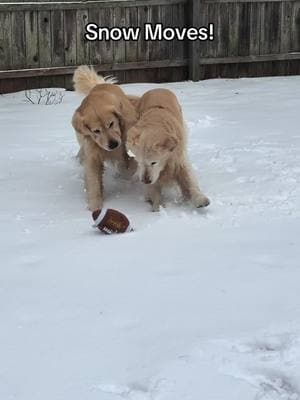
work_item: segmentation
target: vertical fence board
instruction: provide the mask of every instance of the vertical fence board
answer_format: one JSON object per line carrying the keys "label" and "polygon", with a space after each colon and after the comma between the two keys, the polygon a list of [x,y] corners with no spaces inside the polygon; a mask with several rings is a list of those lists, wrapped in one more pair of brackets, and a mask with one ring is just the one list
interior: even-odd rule
{"label": "vertical fence board", "polygon": [[[260,54],[269,54],[270,52],[271,42],[271,32],[270,28],[272,16],[272,4],[271,2],[267,2],[263,4],[263,16],[261,22],[261,39]],[[263,74],[267,76],[270,76],[272,72],[272,66],[270,62],[263,62],[262,65],[263,70]]]}
{"label": "vertical fence board", "polygon": [[[11,42],[12,33],[11,30],[11,12],[4,12],[0,14],[0,70],[5,70],[10,69],[12,65]],[[10,80],[0,80],[0,93],[4,93],[9,92],[13,90],[13,86]]]}
{"label": "vertical fence board", "polygon": [[[271,11],[270,32],[270,43],[269,52],[272,54],[276,54],[280,52],[280,37],[281,27],[280,25],[281,21],[280,14],[280,3],[278,2],[273,2],[272,4]],[[277,75],[277,71],[278,63],[276,62],[271,62],[271,74],[273,75]]]}
{"label": "vertical fence board", "polygon": [[[171,7],[163,5],[162,7],[161,5],[161,17],[162,23],[164,27],[172,27],[173,25],[173,11]],[[167,40],[162,40],[161,45],[161,54],[162,58],[171,59],[172,59],[173,55],[173,49],[172,42],[171,42]],[[170,72],[170,68],[164,68],[160,70],[159,71],[159,78],[160,82],[167,82],[171,80]]]}
{"label": "vertical fence board", "polygon": [[86,40],[84,36],[85,32],[85,26],[87,23],[89,19],[88,14],[89,16],[89,13],[87,9],[78,9],[76,15],[76,23],[77,27],[76,32],[76,64],[79,65],[85,64],[87,63],[91,63],[90,56],[90,44],[88,40]]}
{"label": "vertical fence board", "polygon": [[[18,69],[22,69],[26,67],[26,54],[25,31],[25,24],[24,11],[17,11],[11,14],[11,22],[12,28],[11,26],[12,38],[12,64],[14,68]],[[26,88],[27,80],[23,78],[19,79],[15,79],[13,82],[13,90],[16,91],[22,90]]]}
{"label": "vertical fence board", "polygon": [[[115,42],[111,41],[106,41],[104,42],[100,42],[100,46],[101,62],[106,64],[107,63],[112,63],[114,55],[113,56]],[[101,10],[100,11],[100,26],[109,27],[111,27],[110,28],[114,26],[114,19],[113,8],[105,8]]]}
{"label": "vertical fence board", "polygon": [[[286,53],[290,50],[291,44],[291,36],[290,27],[292,12],[292,2],[282,2],[280,5],[280,32],[280,53]],[[281,75],[285,75],[288,71],[288,63],[284,61],[280,61],[278,64],[278,73]]]}
{"label": "vertical fence board", "polygon": [[24,11],[17,11],[12,13],[11,18],[12,30],[12,63],[15,68],[26,68],[26,54],[25,31],[25,26]]}
{"label": "vertical fence board", "polygon": [[294,2],[293,5],[293,13],[291,31],[292,35],[291,48],[292,51],[300,51],[300,2]]}
{"label": "vertical fence board", "polygon": [[[230,3],[228,6],[228,13],[229,13],[228,17],[229,33],[228,52],[228,56],[232,57],[238,55],[239,32],[239,25],[240,17],[239,13],[240,9],[240,4]],[[237,64],[232,64],[231,67],[231,71],[229,75],[228,76],[232,75],[237,76],[238,72],[238,68]]]}
{"label": "vertical fence board", "polygon": [[[136,41],[132,41],[130,42],[126,42],[125,47],[125,52],[126,62],[133,62],[137,60],[138,42]],[[128,26],[135,27],[139,26],[138,25],[137,7],[130,7],[125,9],[125,13]],[[135,71],[126,70],[125,76],[126,82],[134,82],[135,80]]]}
{"label": "vertical fence board", "polygon": [[[69,66],[70,65],[76,65],[76,39],[77,35],[76,33],[77,29],[77,25],[76,10],[69,10],[64,13],[64,39],[65,61],[65,65]],[[68,90],[72,88],[72,76],[70,75],[65,77],[65,86]]]}
{"label": "vertical fence board", "polygon": [[[241,56],[248,56],[250,53],[250,9],[251,3],[240,3],[240,10],[239,33],[239,39],[238,54]],[[249,71],[249,65],[245,63],[240,66],[239,71],[239,76],[247,76]]]}
{"label": "vertical fence board", "polygon": [[26,66],[32,68],[39,66],[39,59],[38,36],[38,16],[37,11],[25,11],[25,34],[26,56]]}
{"label": "vertical fence board", "polygon": [[[298,1],[293,3],[292,25],[291,26],[291,51],[295,52],[300,51],[300,2]],[[289,66],[289,73],[294,74],[300,74],[300,61],[296,62],[291,62]]]}
{"label": "vertical fence board", "polygon": [[[158,41],[156,42],[152,41],[150,42],[149,43],[149,60],[151,61],[155,61],[160,59],[160,42]],[[153,6],[151,12],[151,20],[153,25],[160,23],[160,11],[159,6]],[[158,73],[160,72],[156,69],[153,69],[148,77],[149,80],[154,82],[158,82],[159,80]]]}
{"label": "vertical fence board", "polygon": [[[260,8],[261,4],[259,3],[251,3],[250,10],[250,38],[249,53],[252,55],[259,55],[260,47],[260,25],[261,21],[260,16]],[[249,74],[250,76],[254,76],[256,75],[257,65],[256,66],[254,62],[253,65],[249,65]]]}
{"label": "vertical fence board", "polygon": [[[182,4],[177,4],[173,5],[173,23],[175,27],[183,28],[185,25],[185,10]],[[184,40],[180,40],[176,39],[173,43],[173,58],[176,59],[183,59],[185,55],[184,52],[184,47],[188,45],[188,41]],[[178,68],[174,72],[171,80],[178,81],[182,80],[186,78],[186,76],[185,72],[183,68]],[[152,43],[153,47],[156,47],[156,43]],[[153,15],[154,8],[152,8],[152,13]]]}
{"label": "vertical fence board", "polygon": [[3,70],[11,68],[12,64],[12,53],[11,55],[12,45],[11,41],[12,39],[12,34],[11,27],[12,29],[11,20],[11,13],[9,12],[2,12],[4,13],[0,13],[0,70]]}
{"label": "vertical fence board", "polygon": [[64,38],[65,60],[65,65],[75,65],[76,63],[76,49],[77,25],[76,10],[67,10],[69,11],[64,13]]}
{"label": "vertical fence board", "polygon": [[[105,41],[101,41],[95,40],[97,41],[91,41],[89,42],[90,52],[90,63],[96,65],[101,63],[102,62],[101,55],[101,47],[104,48],[105,46]],[[94,23],[104,27],[106,25],[102,25],[100,24],[104,21],[100,19],[100,9],[98,9],[94,8],[89,10],[89,17],[88,21],[85,22],[88,23]],[[83,63],[85,63],[84,60]]]}
{"label": "vertical fence board", "polygon": [[[114,43],[114,63],[120,63],[125,62],[126,53],[125,44],[126,43],[123,39]],[[126,25],[126,21],[125,8],[123,7],[118,7],[114,9],[114,26],[121,27],[125,27]],[[118,73],[118,81],[121,83],[125,81],[125,72],[121,71],[119,72]]]}
{"label": "vertical fence board", "polygon": [[[211,3],[210,5],[209,3],[208,14],[208,18],[210,23],[214,23],[216,33],[218,31],[217,24],[217,19],[219,8],[219,4],[215,3]],[[218,40],[219,38],[216,39],[212,41],[207,41],[207,56],[210,57],[217,57],[218,47]],[[217,64],[213,65],[211,65],[207,68],[209,68],[209,75],[213,78],[217,78],[219,73],[219,69]]]}
{"label": "vertical fence board", "polygon": [[[221,57],[227,57],[228,55],[229,33],[229,27],[228,23],[229,19],[228,6],[226,3],[221,3],[223,4],[220,4],[219,12],[217,24],[218,24],[218,39],[219,37],[218,44],[218,56]],[[225,64],[225,65],[219,67],[219,74],[221,77],[225,77],[228,75],[228,71],[230,68],[230,66]]]}
{"label": "vertical fence board", "polygon": [[[26,58],[26,67],[33,68],[38,68],[40,65],[39,57],[38,38],[38,11],[25,11],[24,15],[25,19],[25,36]],[[31,79],[28,83],[28,85],[39,87],[39,77],[31,78]]]}
{"label": "vertical fence board", "polygon": [[[51,11],[38,11],[38,28],[39,36],[38,40],[39,56],[40,67],[50,67],[52,64],[52,58],[51,54],[52,52],[51,29]],[[43,77],[40,81],[40,86],[51,87],[53,84],[53,80],[51,76],[49,77]],[[43,81],[43,86],[42,84]]]}
{"label": "vertical fence board", "polygon": [[[145,23],[150,22],[151,22],[150,17],[151,19],[150,9],[151,8],[147,6],[138,7],[137,17],[138,19],[138,26],[141,27],[141,31],[142,33],[140,39],[138,43],[137,52],[137,60],[140,61],[149,61],[150,46],[150,42],[145,40],[144,37],[144,27]],[[136,78],[137,82],[140,82],[145,80],[143,74],[139,69],[137,72],[136,70]]]}
{"label": "vertical fence board", "polygon": [[[206,3],[202,2],[201,4],[200,11],[199,26],[207,26],[209,25],[207,24],[211,22],[209,19],[208,13],[208,9],[209,5]],[[207,53],[208,45],[209,41],[199,41],[199,51],[198,62],[200,61],[202,57],[205,57]],[[202,65],[198,66],[199,70],[199,76],[197,76],[201,79],[205,79],[206,77],[206,71],[210,68],[207,66],[200,66]],[[216,33],[214,31],[215,35],[216,37]],[[213,28],[216,29],[216,26]]]}
{"label": "vertical fence board", "polygon": [[[197,39],[196,41],[192,41],[188,44],[189,48],[189,79],[196,81],[200,80],[200,74],[201,74],[199,62],[200,60],[200,43]],[[201,10],[202,2],[199,0],[191,0],[190,5],[191,9],[189,25],[192,27],[195,27],[199,26],[201,15]]]}
{"label": "vertical fence board", "polygon": [[[64,15],[65,11],[63,12],[58,11],[54,10],[56,11],[51,11],[51,40],[52,60],[51,62],[53,66],[60,66],[65,65],[64,37]],[[65,76],[53,76],[53,85],[56,87],[65,87]]]}

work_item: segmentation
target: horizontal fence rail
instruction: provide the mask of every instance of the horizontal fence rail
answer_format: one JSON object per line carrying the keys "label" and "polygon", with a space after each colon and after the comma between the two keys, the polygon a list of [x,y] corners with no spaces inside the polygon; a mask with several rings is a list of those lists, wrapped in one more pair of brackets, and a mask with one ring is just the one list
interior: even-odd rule
{"label": "horizontal fence rail", "polygon": [[[300,74],[300,0],[100,0],[76,1],[72,0],[56,1],[19,1],[7,0],[0,3],[0,93],[21,90],[27,88],[54,86],[72,88],[72,74],[78,65],[86,64],[93,65],[97,71],[116,75],[120,82],[135,82],[146,81],[153,82],[176,81],[188,79],[196,80],[208,78]],[[145,41],[142,32],[138,41],[87,41],[84,36],[86,32],[85,25],[90,22],[96,23],[100,27],[143,27],[145,23],[162,23],[164,27],[207,27],[209,23],[213,24],[214,40],[200,41],[201,40]]]}

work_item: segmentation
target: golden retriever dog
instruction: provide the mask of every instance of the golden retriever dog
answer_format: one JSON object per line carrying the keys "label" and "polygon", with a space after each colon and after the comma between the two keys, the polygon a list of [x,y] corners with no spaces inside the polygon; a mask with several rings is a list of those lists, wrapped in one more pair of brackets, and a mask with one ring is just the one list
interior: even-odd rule
{"label": "golden retriever dog", "polygon": [[116,164],[122,176],[128,176],[133,175],[136,169],[136,164],[135,160],[129,157],[125,149],[126,135],[127,131],[137,120],[137,114],[134,104],[138,101],[135,96],[128,98],[119,86],[113,84],[114,80],[111,78],[107,79],[100,76],[92,69],[86,66],[81,66],[75,70],[73,78],[75,90],[80,93],[86,95],[78,109],[75,112],[72,119],[72,123],[80,146],[79,157],[84,166],[85,176],[85,182],[87,193],[89,210],[93,211],[103,207],[103,184],[102,180],[104,168],[104,163],[108,161]]}
{"label": "golden retriever dog", "polygon": [[147,185],[147,199],[151,202],[153,211],[158,211],[162,203],[161,194],[164,187],[174,184],[178,185],[185,199],[190,200],[195,207],[205,207],[209,205],[210,201],[200,190],[197,183],[190,166],[187,155],[186,142],[186,130],[182,114],[181,108],[175,95],[170,91],[166,89],[155,89],[147,92],[142,96],[138,104],[137,110],[139,114],[138,122],[127,131],[127,141],[126,145],[129,152],[135,157],[138,164],[138,172],[140,180]]}

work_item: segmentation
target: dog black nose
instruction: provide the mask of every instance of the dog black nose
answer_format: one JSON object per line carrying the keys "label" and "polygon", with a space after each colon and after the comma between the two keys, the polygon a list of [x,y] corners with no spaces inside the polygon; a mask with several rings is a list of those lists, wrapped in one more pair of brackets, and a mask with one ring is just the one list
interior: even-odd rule
{"label": "dog black nose", "polygon": [[111,150],[116,148],[120,145],[119,144],[117,141],[113,140],[112,139],[109,143],[109,147]]}
{"label": "dog black nose", "polygon": [[151,184],[152,181],[151,181],[150,177],[146,175],[147,176],[144,176],[142,180],[143,182],[143,183],[147,184]]}

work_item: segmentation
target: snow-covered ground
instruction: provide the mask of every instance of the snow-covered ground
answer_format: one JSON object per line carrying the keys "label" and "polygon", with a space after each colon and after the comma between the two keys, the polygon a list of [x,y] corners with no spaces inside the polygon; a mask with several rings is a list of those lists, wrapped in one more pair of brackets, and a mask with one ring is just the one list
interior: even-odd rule
{"label": "snow-covered ground", "polygon": [[[175,91],[182,104],[190,132],[189,153],[203,190],[211,199],[210,208],[198,211],[169,197],[167,208],[155,215],[143,200],[143,188],[138,182],[122,181],[109,170],[106,179],[106,205],[125,212],[137,230],[133,233],[116,236],[105,236],[91,228],[91,217],[86,207],[81,168],[74,156],[78,149],[70,123],[71,115],[81,99],[74,93],[66,93],[62,104],[47,106],[27,103],[23,93],[0,96],[0,228],[1,263],[0,270],[0,400],[300,400],[300,77],[205,81],[198,83],[185,82],[165,85]],[[156,85],[124,85],[128,93],[139,94]]]}

